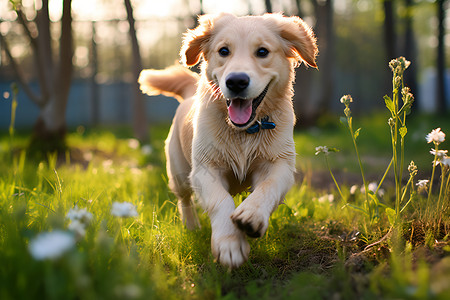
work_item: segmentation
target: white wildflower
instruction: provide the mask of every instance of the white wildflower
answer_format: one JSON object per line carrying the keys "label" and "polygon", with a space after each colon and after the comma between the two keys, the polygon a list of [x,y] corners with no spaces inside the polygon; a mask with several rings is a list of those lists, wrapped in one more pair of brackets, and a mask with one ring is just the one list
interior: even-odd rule
{"label": "white wildflower", "polygon": [[79,209],[76,205],[74,208],[70,209],[66,216],[66,218],[70,219],[72,221],[79,221],[82,223],[86,224],[90,223],[93,217],[91,213],[86,210],[86,208]]}
{"label": "white wildflower", "polygon": [[29,250],[32,256],[37,260],[54,259],[59,258],[63,254],[75,246],[75,239],[73,235],[67,232],[59,230],[54,230],[56,231],[42,233],[29,242]]}
{"label": "white wildflower", "polygon": [[[372,182],[368,184],[368,191],[369,191],[375,194],[377,190],[378,186],[379,185],[375,182]],[[384,190],[380,188],[379,190],[378,188],[378,196],[382,197],[383,195],[384,197]],[[363,185],[360,190],[363,195],[365,192],[365,188]]]}
{"label": "white wildflower", "polygon": [[358,186],[356,185],[352,185],[350,189],[350,194],[354,195],[356,192],[358,188]]}
{"label": "white wildflower", "polygon": [[353,103],[353,100],[351,96],[352,95],[345,95],[340,98],[340,102],[346,105],[346,106],[350,104],[352,101]]}
{"label": "white wildflower", "polygon": [[431,149],[430,152],[433,156],[437,156],[438,159],[441,159],[445,157],[448,152],[448,150],[438,150],[436,151],[435,149]]}
{"label": "white wildflower", "polygon": [[138,285],[132,284],[126,284],[128,285],[117,286],[114,288],[116,296],[120,299],[136,299],[141,297],[142,295],[142,290]]}
{"label": "white wildflower", "polygon": [[115,202],[112,204],[112,208],[111,212],[114,216],[121,217],[133,217],[138,216],[138,214],[136,210],[136,208],[132,203],[126,202]]}
{"label": "white wildflower", "polygon": [[102,165],[104,169],[108,169],[112,167],[113,163],[113,161],[111,160],[104,160],[102,163]]}
{"label": "white wildflower", "polygon": [[334,200],[334,195],[332,194],[327,194],[329,195],[325,195],[319,198],[318,197],[318,202],[321,203],[325,203],[327,202],[332,203]]}
{"label": "white wildflower", "polygon": [[327,154],[329,153],[328,148],[327,146],[319,146],[315,148],[316,151],[315,155],[317,155],[321,153]]}
{"label": "white wildflower", "polygon": [[427,186],[429,182],[429,180],[419,180],[416,184],[417,188],[418,186],[418,191],[420,192],[424,190],[426,190]]}
{"label": "white wildflower", "polygon": [[450,167],[450,157],[446,156],[440,161],[441,164],[447,167]]}
{"label": "white wildflower", "polygon": [[89,212],[84,208],[80,209],[76,206],[74,208],[70,209],[68,213],[66,214],[66,218],[70,219],[72,221],[71,222],[68,227],[69,230],[75,233],[75,235],[79,238],[83,237],[86,233],[86,228],[92,220],[93,218],[92,214]]}
{"label": "white wildflower", "polygon": [[128,139],[128,147],[134,150],[138,149],[138,148],[140,144],[140,142],[136,139]]}
{"label": "white wildflower", "polygon": [[147,156],[151,154],[152,154],[153,150],[152,146],[149,145],[145,145],[141,147],[141,152],[142,154]]}
{"label": "white wildflower", "polygon": [[445,133],[441,131],[441,128],[437,128],[433,130],[428,134],[426,136],[427,143],[431,143],[432,142],[436,144],[439,144],[445,140]]}
{"label": "white wildflower", "polygon": [[68,225],[68,229],[74,233],[78,238],[84,237],[86,233],[86,224],[85,224],[78,220],[74,220]]}

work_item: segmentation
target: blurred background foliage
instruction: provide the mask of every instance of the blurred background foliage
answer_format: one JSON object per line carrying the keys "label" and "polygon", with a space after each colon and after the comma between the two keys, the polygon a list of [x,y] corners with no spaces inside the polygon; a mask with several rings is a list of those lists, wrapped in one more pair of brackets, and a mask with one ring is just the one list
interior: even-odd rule
{"label": "blurred background foliage", "polygon": [[[0,41],[1,45],[0,82],[0,127],[6,129],[10,121],[11,82],[21,81],[15,126],[30,129],[34,124],[34,134],[40,138],[38,121],[46,110],[26,93],[25,84],[31,92],[44,94],[41,71],[50,68],[48,61],[57,69],[65,61],[62,55],[64,31],[71,31],[70,57],[65,59],[73,66],[61,75],[55,71],[47,82],[56,82],[66,77],[70,85],[70,93],[55,102],[66,101],[66,105],[57,105],[56,115],[65,116],[59,129],[45,128],[64,134],[66,127],[106,125],[128,123],[133,124],[134,134],[141,142],[148,139],[147,123],[169,123],[177,105],[176,101],[155,97],[151,100],[146,100],[136,92],[137,69],[146,68],[164,68],[177,61],[183,33],[196,25],[197,14],[231,12],[238,15],[282,12],[286,15],[298,15],[314,28],[319,44],[318,71],[301,66],[298,70],[294,104],[299,118],[298,127],[316,125],[322,117],[341,109],[338,99],[344,94],[351,94],[355,100],[353,111],[357,113],[384,107],[382,97],[391,90],[389,60],[401,55],[413,62],[405,83],[411,87],[416,99],[413,109],[428,113],[448,113],[449,102],[448,89],[450,78],[447,74],[450,39],[448,32],[449,20],[446,14],[449,1],[437,0],[237,0],[223,2],[210,0],[126,1],[82,0],[64,1],[0,0]],[[46,29],[49,33],[47,52],[32,44],[42,45]],[[71,15],[71,27],[63,26],[64,7],[68,7],[65,15]],[[47,16],[48,29],[42,26],[42,15]],[[54,57],[38,64],[42,55]]]}

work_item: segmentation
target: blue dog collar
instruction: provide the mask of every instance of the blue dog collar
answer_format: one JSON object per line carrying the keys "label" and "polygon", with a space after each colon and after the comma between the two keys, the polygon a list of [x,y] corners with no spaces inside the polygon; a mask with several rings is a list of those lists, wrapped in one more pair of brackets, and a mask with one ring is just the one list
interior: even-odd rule
{"label": "blue dog collar", "polygon": [[267,116],[263,118],[262,117],[261,121],[257,120],[254,124],[247,129],[246,130],[247,133],[252,134],[256,133],[260,131],[260,129],[274,129],[276,126],[276,124],[272,122],[269,122],[269,117]]}

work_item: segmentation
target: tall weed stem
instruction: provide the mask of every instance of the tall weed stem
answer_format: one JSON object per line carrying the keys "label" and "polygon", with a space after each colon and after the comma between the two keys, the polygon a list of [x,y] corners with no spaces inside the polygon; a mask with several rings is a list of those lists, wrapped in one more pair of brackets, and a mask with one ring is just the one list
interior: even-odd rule
{"label": "tall weed stem", "polygon": [[335,184],[341,197],[341,199],[345,200],[345,199],[339,186],[331,169],[329,163],[327,155],[325,155],[326,164],[328,169]]}
{"label": "tall weed stem", "polygon": [[16,111],[18,103],[17,99],[18,91],[18,87],[16,83],[12,83],[14,84],[11,84],[12,93],[11,112],[11,117],[9,129],[10,143],[10,150],[12,153],[15,132],[14,127],[15,123]]}

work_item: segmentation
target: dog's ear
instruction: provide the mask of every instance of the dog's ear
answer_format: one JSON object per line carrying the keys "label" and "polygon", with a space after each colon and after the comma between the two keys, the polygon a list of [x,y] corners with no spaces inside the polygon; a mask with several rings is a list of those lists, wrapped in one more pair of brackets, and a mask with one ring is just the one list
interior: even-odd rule
{"label": "dog's ear", "polygon": [[285,17],[280,14],[271,16],[278,19],[278,23],[280,27],[280,36],[285,42],[285,53],[289,58],[293,58],[297,62],[301,62],[303,61],[308,65],[317,69],[316,61],[316,57],[318,53],[318,50],[316,42],[316,38],[311,28],[299,17]]}
{"label": "dog's ear", "polygon": [[182,45],[180,52],[181,59],[181,63],[187,66],[193,66],[197,64],[200,60],[202,56],[205,58],[208,50],[209,42],[212,38],[214,29],[220,26],[226,18],[234,18],[233,14],[224,13],[219,14],[208,14],[199,16],[198,21],[199,25],[195,29],[189,30],[184,34]]}
{"label": "dog's ear", "polygon": [[198,63],[202,55],[206,45],[211,37],[211,33],[213,26],[213,17],[210,15],[203,15],[198,17],[198,21],[199,25],[195,29],[189,30],[184,34],[183,42],[180,53],[182,63],[187,66],[192,66]]}

